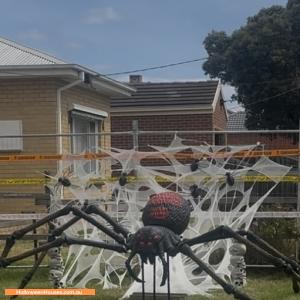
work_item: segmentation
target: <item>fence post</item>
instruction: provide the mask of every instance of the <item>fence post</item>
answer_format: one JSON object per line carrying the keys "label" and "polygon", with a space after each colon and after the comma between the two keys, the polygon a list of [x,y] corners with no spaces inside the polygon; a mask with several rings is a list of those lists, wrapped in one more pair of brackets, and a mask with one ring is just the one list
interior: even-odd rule
{"label": "fence post", "polygon": [[139,135],[138,120],[133,120],[132,123],[133,140],[133,147],[135,151],[138,151],[139,141]]}

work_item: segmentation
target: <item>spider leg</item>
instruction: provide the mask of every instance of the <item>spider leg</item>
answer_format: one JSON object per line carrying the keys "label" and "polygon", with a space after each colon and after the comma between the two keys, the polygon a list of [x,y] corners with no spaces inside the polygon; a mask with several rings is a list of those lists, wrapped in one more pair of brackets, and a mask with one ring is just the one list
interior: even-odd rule
{"label": "spider leg", "polygon": [[6,258],[8,257],[1,257],[0,260],[0,267],[5,267],[15,262],[31,256],[39,253],[45,251],[49,250],[50,248],[57,247],[61,246],[65,241],[63,238],[59,238],[52,241],[41,246],[25,252],[21,254],[12,257]]}
{"label": "spider leg", "polygon": [[166,282],[168,275],[169,270],[168,269],[168,265],[165,259],[164,254],[163,247],[162,243],[159,243],[158,247],[159,247],[158,255],[162,263],[163,267],[163,273],[162,280],[160,286],[164,286]]}
{"label": "spider leg", "polygon": [[292,284],[293,290],[295,293],[299,293],[300,289],[298,283],[300,268],[299,264],[297,262],[281,253],[271,245],[255,234],[253,232],[244,230],[239,230],[241,231],[236,232],[243,236],[247,236],[248,240],[249,240],[254,243],[255,243],[267,251],[268,251],[274,255],[279,257],[286,262],[291,265],[296,273],[292,275]]}
{"label": "spider leg", "polygon": [[[26,286],[32,278],[39,266],[45,257],[47,253],[47,251],[43,251],[40,255],[38,259],[30,270],[24,277],[21,282],[18,288],[18,289],[22,289],[26,287]],[[11,296],[10,299],[13,299],[19,296],[17,295],[13,295],[15,296]]]}
{"label": "spider leg", "polygon": [[121,244],[126,245],[125,239],[114,231],[106,226],[102,224],[96,220],[91,216],[80,209],[76,208],[77,207],[72,207],[72,211],[74,215],[83,219],[84,219],[99,229],[112,238],[116,241]]}
{"label": "spider leg", "polygon": [[[16,240],[20,239],[27,233],[39,227],[71,212],[76,216],[70,220],[59,229],[54,230],[55,234],[52,235],[58,236],[62,231],[66,229],[76,222],[82,218],[92,224],[112,238],[119,243],[124,245],[126,244],[124,238],[114,231],[107,227],[102,224],[87,214],[94,212],[93,208],[90,212],[88,206],[82,210],[78,208],[71,205],[66,205],[65,207],[55,212],[50,214],[43,218],[39,220],[35,223],[27,226],[12,233],[12,235],[6,239],[6,243],[1,256],[2,258],[7,256],[10,250],[14,245]],[[124,233],[127,231],[118,224],[111,219],[115,224],[114,228],[117,228],[117,232]],[[108,220],[109,216],[107,215],[104,219]],[[86,209],[88,213],[85,212]]]}
{"label": "spider leg", "polygon": [[[127,249],[126,237],[128,236],[129,232],[124,228],[112,219],[105,213],[96,207],[85,205],[80,209],[71,205],[66,205],[65,207],[39,220],[35,223],[14,232],[12,234],[7,240],[0,259],[0,268],[5,267],[16,261],[18,261],[30,256],[43,252],[30,272],[26,275],[20,285],[26,286],[32,277],[44,257],[44,253],[51,248],[60,246],[65,243],[69,245],[74,244],[92,246],[100,248],[108,249],[119,252],[127,252],[126,247]],[[42,246],[26,252],[19,255],[7,258],[9,252],[17,240],[22,238],[27,233],[62,216],[69,214],[69,213],[73,211],[74,217],[61,226],[52,230],[48,238],[48,243]],[[62,238],[55,238],[61,235],[64,231],[75,223],[80,219],[84,219],[98,228],[116,241],[116,244],[112,244],[82,239],[73,238],[66,236]],[[114,230],[102,224],[88,214],[95,213],[102,217],[113,226]],[[123,236],[119,235],[120,232]]]}
{"label": "spider leg", "polygon": [[108,214],[97,206],[95,205],[89,205],[86,210],[87,213],[92,213],[96,214],[100,216],[104,219],[111,225],[112,225],[114,230],[118,233],[122,234],[125,237],[123,238],[127,238],[127,237],[130,233],[127,229],[122,226],[117,222],[111,218]]}
{"label": "spider leg", "polygon": [[137,277],[137,276],[133,271],[131,267],[131,262],[133,258],[136,254],[137,253],[136,251],[132,251],[129,256],[125,263],[125,265],[127,269],[129,274],[132,278],[138,282],[144,282],[144,281]]}
{"label": "spider leg", "polygon": [[231,284],[227,282],[219,276],[211,269],[200,259],[194,254],[192,250],[187,244],[183,244],[180,249],[180,252],[190,258],[196,263],[197,263],[199,267],[203,270],[213,279],[219,284],[221,285],[224,290],[227,294],[231,294],[236,298],[234,299],[245,300],[251,300],[251,298],[237,289]]}
{"label": "spider leg", "polygon": [[97,241],[70,237],[65,235],[64,237],[61,237],[54,240],[34,249],[25,252],[19,255],[7,258],[6,257],[0,258],[0,267],[5,267],[11,264],[12,263],[23,259],[36,254],[42,252],[49,250],[49,249],[54,247],[58,247],[64,244],[70,245],[74,244],[81,245],[91,246],[99,248],[107,249],[115,251],[122,253],[126,253],[127,252],[124,246],[120,244],[116,243],[112,244],[113,243],[108,243]]}
{"label": "spider leg", "polygon": [[71,245],[75,244],[78,245],[82,245],[94,247],[111,250],[114,251],[121,253],[127,253],[126,247],[123,245],[115,242],[113,243],[109,243],[91,240],[89,239],[83,239],[74,237],[66,236],[64,238],[65,242],[67,245]]}
{"label": "spider leg", "polygon": [[[76,215],[71,219],[67,222],[61,226],[54,229],[51,233],[54,236],[58,236],[64,232],[64,231],[82,218],[88,214],[96,214],[102,217],[110,224],[112,225],[115,232],[120,233],[126,238],[130,233],[130,232],[118,223],[112,219],[109,215],[95,205],[89,205],[87,206],[82,208],[81,210],[77,209],[72,209],[75,210]],[[120,242],[124,244],[124,240],[121,240],[119,236],[114,234],[112,231],[105,227],[105,229],[104,230],[104,225],[98,222],[98,226],[101,228],[97,227],[103,231],[107,234],[116,239]],[[82,215],[79,211],[83,212],[83,214]],[[86,220],[90,222],[91,219]]]}
{"label": "spider leg", "polygon": [[280,252],[271,245],[261,238],[255,234],[253,232],[244,230],[239,230],[241,231],[237,231],[237,233],[243,236],[246,236],[248,240],[258,245],[262,248],[271,253],[275,256],[277,256],[286,261],[296,269],[300,270],[299,269],[300,267],[297,262],[290,258],[286,256]]}
{"label": "spider leg", "polygon": [[72,210],[72,206],[68,205],[63,208],[62,209],[50,214],[34,223],[23,228],[15,231],[6,240],[5,246],[1,255],[2,258],[7,256],[10,250],[14,245],[16,240],[20,239],[27,233],[61,216],[66,215]]}
{"label": "spider leg", "polygon": [[81,219],[81,217],[75,216],[74,217],[62,225],[57,227],[54,226],[54,229],[50,229],[50,233],[52,237],[56,237],[60,236],[63,232],[74,224]]}
{"label": "spider leg", "polygon": [[[218,240],[222,239],[233,238],[242,243],[250,247],[260,254],[269,261],[275,266],[284,270],[287,274],[292,276],[293,280],[293,289],[296,294],[299,290],[297,282],[300,282],[300,277],[299,273],[300,266],[294,261],[286,257],[282,254],[276,250],[270,245],[261,239],[257,237],[255,243],[249,240],[241,235],[246,235],[250,236],[250,239],[255,240],[255,234],[248,234],[247,231],[242,231],[234,232],[230,227],[226,226],[220,226],[213,230],[197,237],[191,239],[187,239],[183,240],[182,244],[186,244],[190,246],[197,244],[209,242]],[[278,255],[279,253],[279,257],[273,255]]]}

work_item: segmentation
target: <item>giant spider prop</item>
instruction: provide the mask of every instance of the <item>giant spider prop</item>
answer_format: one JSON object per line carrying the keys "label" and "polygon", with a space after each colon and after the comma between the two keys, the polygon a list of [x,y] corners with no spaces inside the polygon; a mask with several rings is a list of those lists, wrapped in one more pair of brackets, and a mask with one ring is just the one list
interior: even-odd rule
{"label": "giant spider prop", "polygon": [[[24,278],[19,288],[24,288],[30,280],[49,249],[63,245],[70,245],[74,244],[91,246],[129,254],[125,264],[129,274],[137,281],[142,283],[142,296],[145,300],[144,273],[144,263],[149,263],[153,265],[155,277],[155,269],[156,257],[160,257],[163,267],[161,285],[165,285],[166,281],[168,286],[168,299],[170,299],[169,256],[173,257],[180,253],[191,259],[205,272],[221,285],[226,293],[233,295],[235,299],[250,300],[250,297],[216,274],[210,267],[194,254],[191,246],[223,239],[233,238],[258,252],[275,266],[282,269],[292,277],[293,289],[295,293],[299,292],[300,277],[299,273],[300,267],[295,261],[285,256],[250,231],[240,230],[236,232],[226,226],[220,226],[206,233],[191,239],[184,239],[180,236],[186,229],[190,219],[191,207],[190,202],[174,192],[164,192],[152,195],[143,210],[142,215],[143,226],[136,233],[131,233],[113,219],[96,205],[86,203],[81,206],[74,204],[70,204],[38,221],[36,223],[14,232],[7,240],[0,259],[0,267],[5,267],[24,258],[41,253],[33,268]],[[50,234],[47,243],[19,255],[7,257],[16,240],[20,239],[27,233],[34,229],[69,213],[73,213],[73,217],[63,225],[54,229]],[[113,239],[114,243],[72,237],[65,235],[64,231],[82,218],[95,226]],[[135,255],[139,255],[141,262],[141,268],[142,278],[140,279],[133,271],[130,263]],[[92,214],[98,215],[111,225],[111,229],[94,218]],[[155,279],[153,285],[153,296],[155,300]]]}

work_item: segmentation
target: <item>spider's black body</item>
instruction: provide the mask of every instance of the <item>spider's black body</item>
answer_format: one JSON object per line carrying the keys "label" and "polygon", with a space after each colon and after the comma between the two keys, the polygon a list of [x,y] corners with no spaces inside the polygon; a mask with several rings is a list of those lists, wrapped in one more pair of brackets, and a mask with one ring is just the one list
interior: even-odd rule
{"label": "spider's black body", "polygon": [[137,254],[140,256],[142,263],[149,263],[153,265],[155,262],[155,258],[159,257],[163,265],[163,274],[162,278],[161,285],[165,284],[168,274],[168,267],[167,263],[165,259],[165,253],[169,256],[173,256],[177,255],[178,251],[177,247],[181,241],[180,237],[171,230],[166,227],[154,225],[155,226],[145,226],[138,230],[134,235],[129,238],[128,246],[132,250],[130,256],[126,262],[126,266],[128,270],[130,275],[137,281],[142,282],[143,280],[139,279],[134,273],[131,268],[130,263],[132,258]]}
{"label": "spider's black body", "polygon": [[[139,255],[143,264],[148,263],[155,265],[155,258],[159,257],[163,265],[163,273],[161,285],[164,285],[168,277],[168,264],[164,256],[175,256],[180,253],[190,258],[205,272],[221,285],[226,292],[241,300],[251,300],[251,298],[220,277],[215,272],[193,253],[191,246],[223,239],[233,238],[258,252],[277,267],[282,268],[288,275],[292,276],[294,293],[299,293],[298,281],[300,283],[300,266],[294,261],[285,256],[251,232],[241,230],[236,232],[226,226],[220,226],[206,233],[191,239],[182,239],[180,235],[186,230],[190,219],[191,207],[189,201],[174,192],[167,192],[152,195],[143,210],[142,219],[144,226],[132,234],[98,207],[94,205],[87,204],[82,207],[67,205],[62,209],[49,215],[33,224],[15,232],[7,239],[5,247],[0,258],[0,267],[5,267],[14,262],[36,254],[41,253],[37,261],[30,272],[26,275],[19,288],[24,288],[31,278],[44,257],[47,250],[65,244],[69,245],[74,244],[91,246],[129,254],[128,258],[125,263],[129,273],[135,280],[144,282],[133,272],[130,264],[133,257]],[[53,230],[47,243],[37,248],[13,257],[7,257],[16,240],[20,239],[27,233],[44,224],[70,213],[75,216],[66,223]],[[70,237],[63,235],[64,231],[81,219],[84,219],[95,226],[113,239],[115,243],[108,243],[104,242]],[[110,224],[112,228],[108,227],[92,217],[94,213]]]}
{"label": "spider's black body", "polygon": [[165,227],[159,226],[145,226],[140,229],[134,234],[132,239],[129,245],[132,250],[139,254],[143,262],[147,263],[148,259],[150,263],[154,263],[154,257],[162,255],[162,256],[166,253],[171,256],[175,256],[178,252],[176,246],[181,242],[181,238],[171,230]]}

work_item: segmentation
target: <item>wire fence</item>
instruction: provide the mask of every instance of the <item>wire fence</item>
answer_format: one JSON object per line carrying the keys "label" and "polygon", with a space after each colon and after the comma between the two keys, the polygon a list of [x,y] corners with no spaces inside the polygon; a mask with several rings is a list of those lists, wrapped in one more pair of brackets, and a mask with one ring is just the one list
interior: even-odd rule
{"label": "wire fence", "polygon": [[[32,195],[44,194],[44,186],[47,181],[46,173],[53,176],[59,173],[61,161],[67,157],[74,160],[74,169],[76,169],[76,161],[86,161],[85,169],[96,174],[100,170],[101,160],[101,149],[110,149],[111,147],[125,150],[132,149],[139,151],[155,151],[155,147],[166,147],[170,146],[175,136],[180,137],[185,145],[212,145],[239,146],[256,144],[259,151],[257,157],[263,153],[275,162],[291,167],[289,175],[279,184],[266,201],[270,202],[298,206],[300,209],[299,190],[299,130],[284,131],[280,130],[268,131],[246,131],[242,132],[222,131],[141,131],[135,130],[124,132],[112,132],[96,134],[70,134],[58,135],[54,134],[10,136],[0,137],[0,207],[2,213],[8,213],[32,211],[39,212],[44,211],[42,207],[34,205]],[[264,181],[257,185],[255,193],[259,196],[270,188],[268,181]],[[63,146],[63,153],[58,153],[58,144],[61,136]],[[155,158],[147,164],[159,164],[163,162]]]}
{"label": "wire fence", "polygon": [[[271,160],[291,168],[290,172],[277,186],[265,200],[262,209],[256,214],[256,218],[276,220],[280,219],[285,220],[289,219],[294,221],[300,219],[300,181],[299,130],[247,131],[240,132],[228,131],[141,131],[134,127],[132,131],[120,132],[103,132],[98,134],[84,133],[58,135],[54,134],[38,134],[14,136],[0,136],[0,234],[7,234],[7,227],[24,223],[24,215],[47,213],[45,190],[47,179],[45,173],[54,176],[60,172],[62,161],[67,158],[73,161],[72,171],[76,171],[76,162],[86,161],[85,167],[88,172],[93,172],[96,176],[102,166],[101,159],[106,155],[100,150],[115,148],[127,150],[145,151],[156,152],[155,147],[171,147],[175,136],[181,139],[184,145],[217,145],[229,147],[234,146],[257,145],[257,154],[248,160],[254,160],[264,153]],[[254,202],[269,189],[271,183],[265,178],[261,178],[256,185],[251,201]],[[145,163],[154,165],[163,163],[154,158]],[[63,145],[63,153],[59,153],[59,142]],[[184,160],[189,163],[192,159],[187,155]],[[298,256],[298,248],[295,255]]]}

